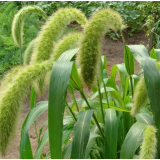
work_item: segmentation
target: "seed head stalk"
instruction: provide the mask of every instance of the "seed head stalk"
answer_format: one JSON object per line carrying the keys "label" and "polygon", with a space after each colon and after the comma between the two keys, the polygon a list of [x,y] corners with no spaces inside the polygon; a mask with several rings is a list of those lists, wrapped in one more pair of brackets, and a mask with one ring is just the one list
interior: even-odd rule
{"label": "seed head stalk", "polygon": [[[80,92],[88,106],[90,110],[92,109],[88,101],[83,92],[79,87],[77,83],[75,81],[71,75],[71,78],[75,84],[78,88]],[[96,117],[94,113],[93,112],[93,117],[98,128],[101,134],[101,135],[105,141],[105,137],[103,132],[100,126]]]}
{"label": "seed head stalk", "polygon": [[[133,98],[133,86],[132,75],[128,75],[130,76],[131,88],[131,92]],[[122,39],[124,47],[126,46],[126,44],[122,30],[120,30],[120,32]],[[131,69],[130,68],[129,60],[127,50],[126,51],[126,55],[129,68],[129,73]]]}

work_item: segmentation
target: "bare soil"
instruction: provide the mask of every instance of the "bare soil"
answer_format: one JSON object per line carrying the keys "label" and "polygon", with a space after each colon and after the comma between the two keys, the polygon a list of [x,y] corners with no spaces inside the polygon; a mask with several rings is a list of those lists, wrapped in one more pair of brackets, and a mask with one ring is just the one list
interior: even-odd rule
{"label": "bare soil", "polygon": [[[103,41],[102,44],[103,44],[102,49],[102,54],[106,55],[109,66],[110,64],[109,68],[111,69],[112,65],[116,64],[120,64],[124,62],[123,49],[123,44],[122,40],[119,40],[115,41],[111,39],[107,36],[105,36]],[[21,126],[26,116],[30,109],[29,95],[28,97],[25,101],[22,107],[22,110],[19,119],[16,133],[14,139],[12,140],[10,145],[4,158],[0,154],[0,159],[19,159],[19,147],[21,130]],[[126,42],[126,44],[139,44],[143,42],[146,46],[147,42],[147,39],[144,32],[142,31],[138,33],[135,33],[133,37],[129,37],[126,30],[126,32],[124,35]],[[37,142],[35,133],[34,129],[34,125],[32,125],[29,132],[31,143],[34,152],[37,146]],[[37,128],[39,129],[42,125],[47,119],[47,112],[44,113],[44,114],[40,116],[40,117],[37,121]],[[43,100],[47,100],[48,98],[48,94],[46,91],[46,95],[45,95],[42,97],[38,96],[37,102],[39,102]],[[47,145],[44,150],[44,155],[47,151],[48,153],[49,148],[48,145]],[[136,73],[138,72],[138,68],[136,68]],[[118,84],[118,80],[117,78],[117,82]]]}

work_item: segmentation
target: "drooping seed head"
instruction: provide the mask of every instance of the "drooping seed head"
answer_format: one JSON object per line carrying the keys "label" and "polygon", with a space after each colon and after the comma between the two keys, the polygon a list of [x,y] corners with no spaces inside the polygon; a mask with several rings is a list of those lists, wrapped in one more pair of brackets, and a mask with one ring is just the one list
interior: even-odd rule
{"label": "drooping seed head", "polygon": [[41,30],[38,35],[34,50],[34,52],[32,58],[32,63],[36,62],[40,62],[44,60],[48,60],[53,52],[55,43],[60,39],[62,35],[64,30],[67,26],[69,24],[74,21],[76,21],[83,26],[85,25],[87,20],[86,19],[84,15],[84,14],[81,13],[81,11],[71,7],[69,8],[61,9],[59,10],[50,17],[44,26],[42,26]]}
{"label": "drooping seed head", "polygon": [[16,45],[16,46],[21,47],[23,43],[23,29],[24,21],[27,15],[31,13],[36,13],[41,16],[45,19],[47,19],[47,16],[42,9],[37,6],[26,6],[28,7],[23,7],[14,17],[12,24],[12,36]]}
{"label": "drooping seed head", "polygon": [[47,61],[46,61],[39,64],[31,65],[33,66],[27,66],[23,68],[25,69],[21,69],[21,71],[16,74],[14,79],[6,88],[3,92],[0,92],[0,151],[3,155],[4,154],[6,150],[12,136],[15,130],[17,118],[20,111],[21,105],[23,100],[26,96],[31,86],[36,79],[37,81],[44,77],[45,73],[51,70],[52,68],[53,62]]}
{"label": "drooping seed head", "polygon": [[140,152],[140,159],[154,159],[156,158],[157,148],[157,141],[156,134],[157,130],[154,126],[148,125],[145,130],[144,133],[143,140]]}
{"label": "drooping seed head", "polygon": [[148,95],[147,91],[144,77],[140,79],[135,88],[133,99],[133,105],[131,111],[131,115],[134,116],[138,113],[139,113],[140,109],[146,105],[148,99]]}
{"label": "drooping seed head", "polygon": [[81,42],[80,47],[80,51],[78,52],[77,61],[80,68],[80,72],[82,80],[88,87],[95,83],[96,81],[98,76],[99,70],[100,61],[101,49],[101,43],[102,39],[105,34],[107,30],[111,29],[114,31],[120,30],[123,29],[124,26],[123,21],[120,15],[116,12],[108,8],[109,9],[103,9],[94,14],[88,23],[85,27],[84,31],[84,35]]}

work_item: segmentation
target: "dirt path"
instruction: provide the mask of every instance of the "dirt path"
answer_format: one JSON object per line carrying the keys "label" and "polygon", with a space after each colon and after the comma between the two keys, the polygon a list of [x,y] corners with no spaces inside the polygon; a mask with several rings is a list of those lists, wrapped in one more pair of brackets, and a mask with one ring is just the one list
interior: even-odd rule
{"label": "dirt path", "polygon": [[[111,40],[108,36],[106,36],[103,41],[102,53],[107,56],[107,60],[110,67],[110,69],[112,65],[122,63],[124,62],[123,53],[123,44],[121,40],[115,41]],[[30,110],[29,105],[29,100],[30,99],[26,100],[25,101],[22,108],[21,114],[19,118],[19,123],[18,125],[16,134],[14,139],[9,147],[5,157],[1,157],[1,155],[0,154],[0,158],[14,159],[18,159],[19,157],[19,146],[21,130],[21,126],[29,110]],[[126,32],[124,35],[126,40],[127,45],[128,44],[139,44],[142,42],[144,42],[145,46],[147,43],[147,39],[144,32],[139,32],[141,33],[134,34],[134,36],[133,37],[129,37]],[[30,136],[30,138],[33,150],[35,150],[37,146],[37,142],[36,137],[34,131],[34,126],[32,126],[29,132]],[[38,119],[37,123],[37,127],[40,128],[40,127],[47,119],[47,112],[46,112]],[[43,100],[47,100],[47,95],[43,96],[45,97],[39,97],[37,101],[38,102]],[[48,146],[47,146],[44,151],[45,152],[49,151],[48,150]],[[137,73],[138,69],[138,67],[136,70]]]}

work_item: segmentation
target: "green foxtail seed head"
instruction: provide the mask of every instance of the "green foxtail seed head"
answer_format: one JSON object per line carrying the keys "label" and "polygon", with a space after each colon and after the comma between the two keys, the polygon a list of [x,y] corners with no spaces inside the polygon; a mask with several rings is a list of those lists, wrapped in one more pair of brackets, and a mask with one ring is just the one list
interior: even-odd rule
{"label": "green foxtail seed head", "polygon": [[144,77],[140,79],[137,84],[135,88],[133,99],[133,105],[131,111],[131,115],[134,116],[140,111],[140,109],[146,105],[148,99],[148,95],[147,91]]}
{"label": "green foxtail seed head", "polygon": [[101,43],[102,39],[105,34],[107,30],[111,29],[114,31],[120,30],[124,27],[122,18],[121,17],[118,13],[110,9],[103,9],[94,14],[88,23],[85,27],[84,31],[84,35],[82,38],[82,40],[80,46],[80,50],[78,53],[77,60],[79,67],[82,80],[85,84],[89,87],[96,82],[98,75],[97,75],[99,68],[100,59],[101,51]]}
{"label": "green foxtail seed head", "polygon": [[143,140],[140,152],[140,159],[154,159],[156,158],[157,148],[157,141],[156,134],[157,130],[154,126],[148,125],[145,130],[144,133]]}
{"label": "green foxtail seed head", "polygon": [[3,154],[5,154],[5,152],[12,136],[15,130],[18,113],[19,113],[21,104],[23,100],[28,92],[30,88],[30,87],[34,81],[40,79],[44,77],[45,73],[52,69],[53,63],[54,62],[49,61],[45,61],[39,64],[35,64],[31,66],[27,66],[22,69],[16,76],[15,74],[16,77],[13,82],[8,85],[3,91],[4,92],[0,92],[0,152]]}
{"label": "green foxtail seed head", "polygon": [[47,19],[47,16],[42,9],[37,6],[29,6],[22,8],[14,17],[12,24],[12,36],[16,45],[16,46],[21,47],[23,43],[23,29],[24,21],[27,15],[31,13],[36,13],[41,16],[45,19]]}
{"label": "green foxtail seed head", "polygon": [[55,46],[53,54],[53,57],[50,58],[54,60],[52,61],[55,61],[59,58],[61,54],[70,49],[73,49],[78,47],[80,38],[82,37],[82,33],[78,32],[72,32],[74,33],[70,33],[64,36]]}
{"label": "green foxtail seed head", "polygon": [[[77,32],[74,32],[70,33],[66,35],[60,40],[55,44],[55,47],[50,59],[51,61],[55,61],[59,58],[62,53],[70,49],[76,48],[78,47],[78,43],[82,35],[82,33]],[[47,75],[45,79],[42,79],[38,82],[40,83],[35,82],[34,87],[37,93],[41,95],[43,95],[43,94],[45,90],[46,86],[48,86],[50,77],[51,76],[51,72],[45,74]]]}
{"label": "green foxtail seed head", "polygon": [[37,39],[35,39],[31,41],[28,45],[24,53],[23,62],[24,65],[28,65],[30,62],[33,49],[34,44],[36,40]]}
{"label": "green foxtail seed head", "polygon": [[83,13],[80,11],[74,8],[64,8],[66,9],[61,9],[59,10],[50,17],[44,26],[42,26],[41,30],[38,35],[34,50],[33,55],[31,60],[33,64],[35,62],[40,62],[44,60],[48,60],[53,52],[54,46],[57,41],[58,40],[59,40],[62,35],[64,30],[67,26],[69,24],[74,21],[76,21],[83,26],[86,22],[87,21]]}

